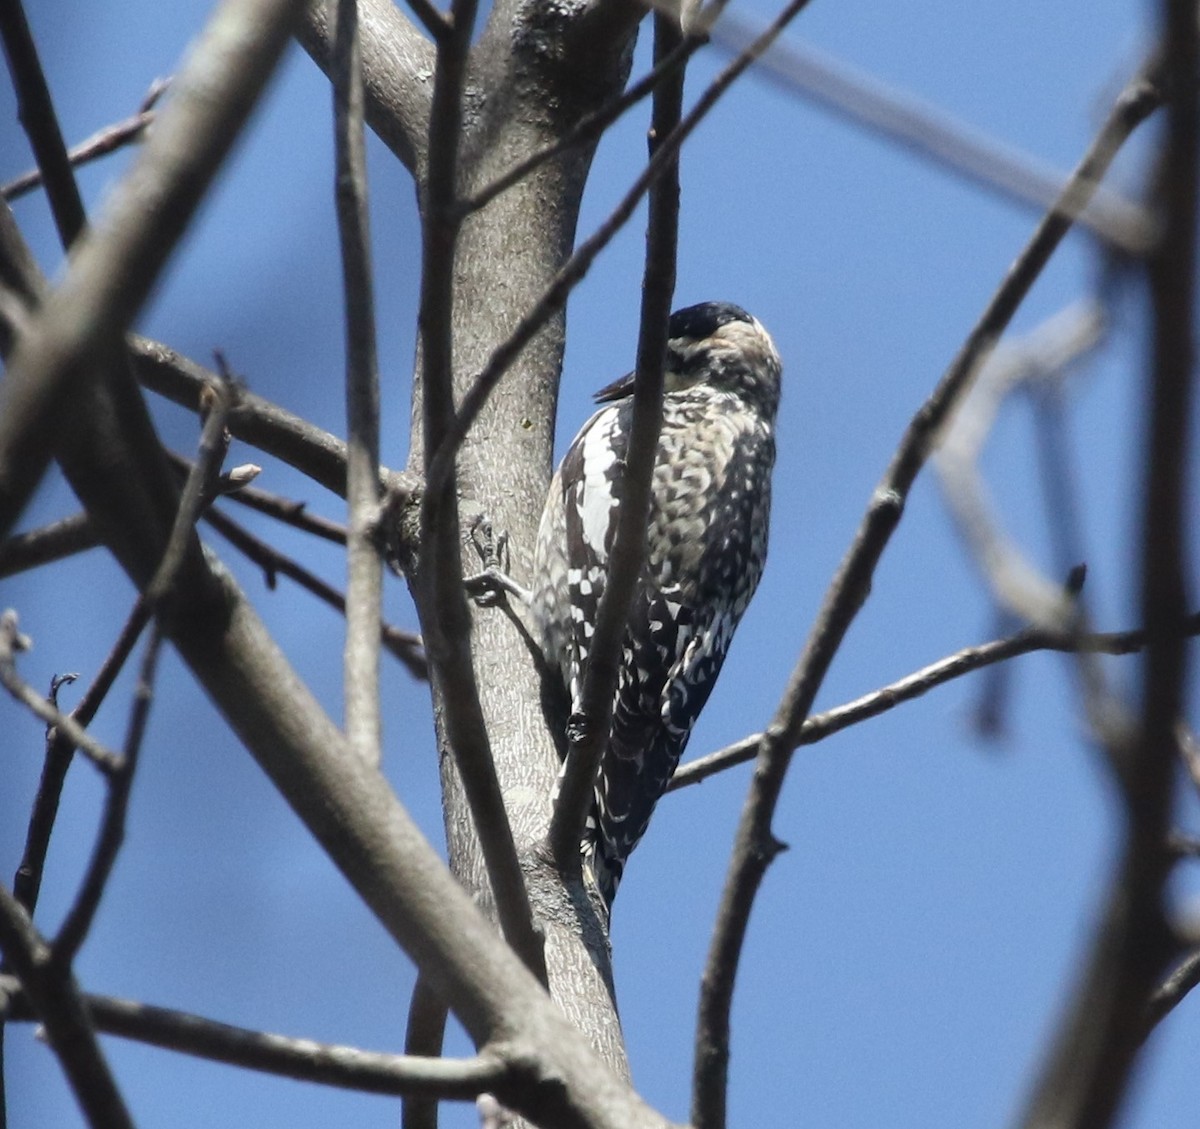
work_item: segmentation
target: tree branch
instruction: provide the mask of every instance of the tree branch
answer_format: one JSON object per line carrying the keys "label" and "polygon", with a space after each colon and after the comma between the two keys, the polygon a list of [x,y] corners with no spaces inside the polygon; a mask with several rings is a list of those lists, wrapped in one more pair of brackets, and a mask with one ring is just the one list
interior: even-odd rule
{"label": "tree branch", "polygon": [[[464,1059],[434,1058],[364,1051],[356,1048],[246,1029],[185,1012],[112,997],[88,994],[82,997],[87,1012],[98,1031],[154,1046],[234,1066],[308,1082],[371,1093],[405,1096],[417,1094],[448,1100],[472,1101],[479,1092],[505,1086],[514,1069],[495,1055],[486,1054]],[[0,986],[8,991],[12,1017],[17,1020],[34,1017],[27,994],[0,979]]]}
{"label": "tree branch", "polygon": [[459,202],[459,207],[464,214],[479,211],[499,195],[523,180],[544,163],[573,148],[598,140],[608,128],[629,109],[656,90],[661,83],[686,65],[687,60],[708,41],[701,37],[689,37],[680,42],[674,50],[659,60],[645,76],[603,107],[585,116],[569,131],[553,143],[518,162],[506,172]]}
{"label": "tree branch", "polygon": [[[347,445],[342,440],[283,408],[244,389],[227,422],[233,435],[295,468],[340,497],[346,496]],[[190,410],[198,411],[204,391],[219,380],[217,374],[159,343],[131,334],[129,341],[137,378],[143,386]],[[381,473],[389,488],[404,489],[406,481],[401,475],[386,471]]]}
{"label": "tree branch", "polygon": [[49,462],[58,430],[55,406],[71,396],[90,369],[89,346],[95,339],[121,333],[138,310],[266,82],[284,46],[300,0],[226,0],[215,13],[176,81],[174,95],[134,166],[116,192],[99,227],[77,248],[64,281],[50,296],[15,348],[0,394],[0,537],[7,534]]}
{"label": "tree branch", "polygon": [[380,624],[382,617],[382,563],[376,536],[381,510],[379,471],[380,400],[369,236],[361,61],[356,0],[331,0],[336,13],[333,71],[337,217],[342,256],[346,330],[347,482],[348,517],[346,619],[343,684],[346,738],[357,754],[378,765],[383,754],[379,693]]}
{"label": "tree branch", "polygon": [[653,157],[609,216],[591,236],[581,244],[559,270],[541,298],[497,348],[462,399],[460,407],[426,471],[427,489],[441,488],[454,463],[459,447],[502,376],[555,312],[563,306],[574,287],[585,276],[598,255],[607,246],[632,215],[642,197],[675,160],[682,145],[729,87],[764,53],[810,0],[791,0],[778,17],[716,77],[694,106],[656,149]]}
{"label": "tree branch", "polygon": [[20,0],[10,0],[0,6],[0,31],[19,105],[19,117],[26,130],[38,165],[42,172],[52,213],[64,247],[70,247],[86,227],[86,216],[40,60]]}
{"label": "tree branch", "polygon": [[[675,282],[680,187],[677,150],[651,188],[632,417],[615,532],[606,579],[590,644],[578,711],[568,727],[569,748],[548,833],[548,846],[555,863],[564,874],[576,874],[581,863],[580,846],[601,760],[608,741],[624,636],[644,557],[651,489],[661,427],[667,330]],[[651,156],[680,125],[685,71],[678,69],[655,88],[650,139]],[[655,13],[655,64],[671,57],[682,42],[675,18]]]}
{"label": "tree branch", "polygon": [[759,746],[756,769],[742,813],[705,969],[698,1012],[692,1113],[697,1129],[724,1129],[725,1119],[730,1017],[736,973],[754,899],[768,866],[780,849],[770,826],[788,766],[804,722],[833,657],[869,591],[874,570],[898,524],[909,489],[927,459],[933,439],[1078,214],[1084,208],[1122,143],[1159,103],[1160,94],[1147,77],[1139,76],[1124,90],[1051,211],[1043,219],[931,396],[912,420],[833,581],[779,707]]}
{"label": "tree branch", "polygon": [[[463,1059],[435,1058],[364,1051],[359,1048],[255,1031],[193,1014],[112,997],[85,994],[82,999],[87,1012],[98,1031],[216,1062],[318,1084],[372,1093],[396,1095],[427,1095],[446,1100],[473,1101],[478,1093],[504,1086],[514,1073],[512,1066],[491,1053]],[[0,977],[0,987],[8,992],[13,1020],[34,1017],[27,994]]]}
{"label": "tree branch", "polygon": [[[405,1054],[439,1057],[442,1052],[448,1011],[444,1003],[433,990],[425,977],[419,975],[414,986],[409,1011],[405,1042]],[[435,1099],[422,1097],[410,1097],[403,1103],[401,1129],[438,1129],[438,1105]]]}
{"label": "tree branch", "polygon": [[[1065,183],[1059,172],[1012,148],[992,140],[938,108],[804,44],[782,41],[761,60],[760,75],[861,128],[996,194],[1044,212],[1059,198]],[[1145,253],[1153,236],[1153,224],[1143,208],[1110,189],[1098,187],[1088,207],[1079,214],[1077,222],[1114,247],[1131,254]],[[711,32],[714,45],[736,52],[757,33],[749,20],[735,12],[726,14]]]}
{"label": "tree branch", "polygon": [[[501,929],[509,943],[544,983],[546,977],[541,938],[534,927],[526,887],[497,775],[479,696],[470,644],[471,621],[463,581],[456,481],[453,464],[442,482],[432,486],[428,480],[421,504],[419,560],[414,584],[431,677],[442,714],[445,738],[459,772],[482,853]],[[439,43],[430,124],[428,169],[422,185],[422,267],[419,317],[424,448],[427,460],[439,449],[454,418],[452,317],[456,247],[462,222],[456,205],[459,150],[462,130],[462,96],[477,0],[456,0],[451,14],[452,32]]]}
{"label": "tree branch", "polygon": [[[212,509],[205,513],[203,520],[264,571],[267,587],[274,589],[276,574],[285,575],[341,614],[345,614],[346,603],[344,595],[299,563],[253,535],[220,510]],[[419,636],[383,622],[379,627],[381,642],[406,668],[415,679],[427,679],[428,671]]]}
{"label": "tree branch", "polygon": [[[1119,655],[1133,654],[1146,648],[1145,630],[1110,633],[1080,633],[1033,628],[988,643],[966,648],[857,699],[806,719],[798,735],[797,746],[815,744],[841,731],[919,697],[933,689],[971,673],[1026,654],[1041,651]],[[677,770],[667,790],[672,791],[700,783],[711,776],[755,758],[764,735],[756,732],[720,750],[687,762]],[[1200,613],[1193,613],[1186,621],[1185,632],[1193,636],[1200,634]]]}
{"label": "tree branch", "polygon": [[[43,770],[28,827],[24,852],[14,879],[13,893],[32,916],[37,904],[46,856],[63,786],[76,746],[56,725],[47,733],[47,746]],[[148,619],[145,602],[139,597],[113,646],[97,674],[69,716],[76,725],[85,727],[91,723],[132,651]],[[57,707],[56,695],[52,692],[51,701]]]}
{"label": "tree branch", "polygon": [[1200,37],[1193,0],[1165,0],[1160,8],[1163,80],[1170,94],[1158,182],[1161,234],[1148,260],[1153,332],[1148,369],[1141,545],[1141,605],[1148,643],[1141,673],[1140,716],[1135,726],[1113,727],[1104,736],[1123,796],[1127,823],[1123,854],[1115,868],[1086,967],[1047,1058],[1024,1120],[1025,1126],[1105,1127],[1117,1119],[1143,1039],[1148,1005],[1152,1013],[1163,970],[1178,951],[1178,940],[1168,924],[1163,898],[1174,857],[1168,841],[1177,775],[1178,727],[1186,705],[1187,645],[1181,624],[1187,607],[1189,440],[1195,360],[1194,349],[1195,255],[1200,110],[1196,80],[1200,57]]}
{"label": "tree branch", "polygon": [[[103,128],[70,149],[66,154],[73,169],[105,156],[139,140],[155,119],[154,107],[168,88],[170,79],[158,78],[152,83],[137,112],[124,120]],[[43,183],[44,178],[40,169],[35,168],[0,186],[0,196],[11,202],[31,192]]]}
{"label": "tree branch", "polygon": [[20,678],[16,671],[15,654],[28,648],[28,639],[19,633],[16,612],[7,609],[0,618],[0,682],[13,697],[49,726],[53,726],[85,754],[91,762],[108,777],[120,770],[121,757],[91,736],[83,727],[34,690]]}
{"label": "tree branch", "polygon": [[[368,124],[408,170],[415,172],[425,164],[431,101],[428,80],[435,66],[434,49],[391,0],[359,0],[366,119]],[[310,0],[297,35],[303,47],[327,75],[331,74],[333,30],[329,23],[327,0]]]}
{"label": "tree branch", "polygon": [[0,885],[0,946],[6,965],[15,972],[33,1012],[45,1027],[51,1046],[60,1062],[82,1111],[91,1125],[114,1129],[133,1129],[133,1123],[105,1060],[78,990],[68,970],[64,971],[53,962],[49,947],[36,931],[26,911],[4,887]]}
{"label": "tree branch", "polygon": [[56,521],[48,525],[16,535],[0,543],[0,579],[25,571],[83,552],[100,544],[100,539],[86,514],[80,513]]}

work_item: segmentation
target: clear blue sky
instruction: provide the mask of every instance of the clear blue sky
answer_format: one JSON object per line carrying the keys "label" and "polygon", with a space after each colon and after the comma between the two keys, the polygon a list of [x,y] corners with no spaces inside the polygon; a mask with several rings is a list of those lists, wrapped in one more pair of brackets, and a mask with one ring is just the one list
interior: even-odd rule
{"label": "clear blue sky", "polygon": [[[1012,1123],[1067,993],[1112,859],[1120,809],[1079,720],[1069,664],[1059,657],[1028,657],[1012,668],[1007,739],[985,745],[971,735],[979,681],[958,683],[797,755],[775,829],[792,847],[770,870],[753,919],[734,1016],[731,1125],[987,1129]],[[857,131],[753,76],[734,89],[686,149],[677,306],[714,297],[742,303],[773,331],[786,363],[772,548],[766,576],[689,752],[697,755],[762,727],[770,717],[827,583],[910,416],[934,384],[1035,224],[1036,216]],[[168,654],[130,816],[128,841],[78,968],[84,986],[257,1028],[386,1050],[399,1049],[413,968],[364,909]],[[205,363],[219,347],[251,388],[342,432],[339,270],[334,233],[328,88],[311,61],[296,48],[138,327]],[[1061,170],[1073,164],[1149,40],[1144,3],[825,3],[804,14],[790,32]],[[635,1079],[645,1096],[673,1118],[686,1117],[696,985],[748,771],[742,769],[666,800],[627,874],[614,915],[615,968]],[[929,476],[924,476],[817,705],[831,707],[993,633],[991,607]],[[1096,362],[1074,378],[1070,436],[1081,491],[1089,592],[1100,627],[1132,627],[1136,608],[1135,510],[1145,326],[1141,292],[1126,286],[1115,307],[1115,334]],[[171,72],[209,5],[30,0],[29,11],[69,140],[130,114],[154,77]],[[395,1126],[396,1102],[275,1080],[113,1040],[105,1042],[136,1119],[145,1126]],[[98,552],[0,586],[36,643],[21,670],[39,688],[58,670],[95,671],[133,597],[128,581]],[[407,175],[377,143],[371,150],[388,465],[405,461],[417,278],[413,194]],[[633,364],[643,229],[631,226],[571,299],[560,448],[587,416],[590,393]],[[227,548],[218,545],[325,706],[340,718],[341,620],[283,580],[274,594]],[[1188,1000],[1153,1039],[1127,1123],[1147,1129],[1193,1126],[1200,1103],[1200,1003]],[[387,771],[431,837],[441,842],[435,763],[425,689],[386,665]],[[1007,526],[1046,568],[1051,561],[1027,404],[1005,409],[983,462]],[[17,1128],[79,1124],[54,1058],[25,1025],[7,1035],[10,1123]],[[12,878],[40,765],[40,727],[1,701],[0,877]],[[39,917],[51,929],[78,877],[96,825],[99,783],[81,764],[67,786]],[[1093,289],[1100,264],[1088,238],[1069,238],[1015,321],[1024,330]],[[604,141],[580,229],[597,224],[643,161],[645,117],[636,114]],[[10,90],[0,92],[0,177],[30,164]],[[16,209],[47,271],[62,265],[42,200],[26,200]],[[261,482],[340,519],[341,503],[271,463]],[[271,533],[283,550],[305,554],[340,585],[339,555],[279,529]],[[61,480],[49,479],[27,519],[33,525],[77,508]],[[98,206],[126,163],[118,157],[81,174],[88,206]],[[1113,183],[1133,194],[1144,185],[1146,139],[1120,160]],[[192,448],[195,421],[166,406],[157,415],[168,443]],[[387,599],[394,622],[414,623],[402,584],[392,581]],[[693,65],[693,95],[724,60],[711,48]],[[120,743],[124,709],[102,714],[99,735]],[[1177,882],[1180,912],[1197,913],[1195,880]],[[1134,686],[1133,664],[1110,667],[1118,684]],[[1195,830],[1200,814],[1190,801],[1180,819]],[[474,1124],[461,1106],[443,1124]]]}

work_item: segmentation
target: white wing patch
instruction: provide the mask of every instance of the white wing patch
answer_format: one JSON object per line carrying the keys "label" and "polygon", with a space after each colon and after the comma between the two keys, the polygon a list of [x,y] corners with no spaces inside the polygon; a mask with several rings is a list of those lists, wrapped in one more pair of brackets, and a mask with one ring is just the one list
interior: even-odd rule
{"label": "white wing patch", "polygon": [[613,489],[613,483],[616,476],[618,459],[612,443],[612,432],[617,421],[617,410],[613,408],[599,413],[586,431],[582,451],[582,461],[585,473],[579,488],[579,505],[583,539],[597,563],[607,562],[610,532],[617,504]]}

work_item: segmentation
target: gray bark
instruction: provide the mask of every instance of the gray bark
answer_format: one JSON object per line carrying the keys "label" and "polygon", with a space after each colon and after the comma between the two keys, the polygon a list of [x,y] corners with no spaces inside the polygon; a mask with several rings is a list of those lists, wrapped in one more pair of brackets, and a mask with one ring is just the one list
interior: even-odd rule
{"label": "gray bark", "polygon": [[[547,970],[553,997],[611,1066],[626,1070],[620,1030],[612,999],[607,938],[581,887],[568,888],[540,850],[548,828],[551,794],[559,769],[559,755],[542,714],[540,678],[525,636],[500,609],[474,609],[472,634],[476,675],[499,779],[538,926],[545,932]],[[633,28],[629,21],[611,31],[607,51],[599,41],[591,49],[592,71],[572,66],[566,39],[598,16],[582,6],[550,12],[561,24],[543,29],[532,6],[497,8],[472,61],[466,94],[460,190],[474,192],[526,157],[553,143],[582,116],[618,94],[627,75]],[[573,247],[579,205],[594,147],[586,145],[548,162],[466,221],[457,249],[453,316],[455,394],[459,400],[496,347],[539,299]],[[461,451],[458,474],[464,529],[478,512],[509,535],[513,575],[528,578],[535,535],[550,472],[566,317],[560,309],[524,351],[487,404]],[[453,758],[440,739],[447,836],[452,869],[486,907],[490,896],[480,851]],[[419,375],[414,396],[412,468],[422,465]],[[437,700],[434,711],[441,739],[443,713],[454,704]],[[474,558],[468,544],[463,560]]]}

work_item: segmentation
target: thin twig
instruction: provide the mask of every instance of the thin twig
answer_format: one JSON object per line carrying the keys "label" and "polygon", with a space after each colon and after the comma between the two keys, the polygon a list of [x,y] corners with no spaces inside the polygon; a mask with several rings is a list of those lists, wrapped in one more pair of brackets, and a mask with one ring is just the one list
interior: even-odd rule
{"label": "thin twig", "polygon": [[62,970],[51,961],[49,947],[36,930],[27,912],[4,887],[0,885],[0,950],[4,953],[6,965],[15,973],[32,1012],[43,1025],[86,1120],[91,1126],[103,1126],[107,1129],[133,1129],[133,1123],[105,1060],[81,995],[69,970]]}
{"label": "thin twig", "polygon": [[335,544],[346,545],[348,532],[344,525],[308,511],[306,502],[287,498],[278,494],[256,487],[248,486],[229,495],[232,501],[266,515],[293,527]]}
{"label": "thin twig", "polygon": [[464,214],[479,211],[498,196],[521,181],[546,162],[573,148],[589,143],[601,137],[607,128],[627,111],[654,91],[658,85],[684,66],[688,59],[708,40],[701,37],[690,37],[685,39],[668,55],[658,61],[646,75],[604,106],[584,117],[554,143],[528,156],[491,182],[460,201],[458,206]]}
{"label": "thin twig", "polygon": [[1200,949],[1194,949],[1184,956],[1153,993],[1147,1006],[1140,1038],[1142,1043],[1182,1000],[1200,984]]}
{"label": "thin twig", "polygon": [[176,517],[159,567],[143,593],[143,598],[153,611],[170,595],[199,518],[213,496],[213,489],[229,444],[226,422],[232,407],[235,391],[231,382],[226,381],[214,387],[201,435],[197,458],[188,475],[180,495]]}
{"label": "thin twig", "polygon": [[427,490],[443,489],[465,436],[502,376],[553,314],[563,306],[574,287],[585,276],[598,255],[624,226],[649,188],[676,159],[681,146],[726,91],[769,47],[810,0],[791,0],[775,20],[716,77],[691,110],[655,150],[655,154],[610,215],[590,237],[581,244],[557,273],[541,298],[496,349],[465,395],[426,471]]}
{"label": "thin twig", "polygon": [[347,550],[346,632],[343,681],[345,722],[348,744],[370,764],[379,764],[382,753],[379,683],[380,633],[382,606],[382,562],[376,539],[382,496],[379,479],[380,403],[368,216],[363,100],[357,0],[330,0],[336,17],[332,59],[336,164],[336,207],[343,268],[346,347],[345,387],[348,443],[347,490],[349,535]]}
{"label": "thin twig", "polygon": [[87,226],[86,215],[37,50],[20,0],[10,0],[0,5],[0,31],[19,104],[18,115],[28,135],[35,158],[45,180],[48,200],[63,247],[70,248]]}
{"label": "thin twig", "polygon": [[7,609],[0,618],[0,682],[11,695],[49,726],[54,726],[74,744],[104,773],[110,776],[120,768],[121,757],[91,736],[87,731],[22,680],[16,671],[15,654],[28,646],[27,640],[19,633],[16,612]]}
{"label": "thin twig", "polygon": [[[761,60],[760,76],[909,152],[1008,199],[1045,211],[1063,191],[1064,179],[1058,171],[1013,148],[985,136],[939,108],[807,45],[782,41]],[[1110,189],[1100,188],[1077,221],[1116,248],[1129,253],[1144,253],[1153,237],[1153,225],[1144,209]],[[751,20],[734,12],[726,14],[710,33],[714,46],[737,52],[758,33]]]}
{"label": "thin twig", "polygon": [[[526,887],[496,771],[476,680],[470,642],[471,620],[463,581],[458,504],[453,466],[440,483],[425,490],[421,504],[419,561],[414,585],[434,688],[441,701],[454,703],[442,712],[445,741],[456,763],[479,843],[502,932],[514,950],[544,984],[546,975],[541,939],[533,923]],[[420,307],[422,431],[427,480],[429,461],[442,446],[455,417],[453,386],[452,314],[456,248],[462,221],[457,210],[456,185],[463,113],[462,94],[478,0],[455,0],[450,16],[451,31],[438,42],[429,136],[428,164],[422,196],[422,262]]]}
{"label": "thin twig", "polygon": [[1195,371],[1194,321],[1200,110],[1196,77],[1200,59],[1200,37],[1193,0],[1164,0],[1159,9],[1163,82],[1170,95],[1156,183],[1162,233],[1147,260],[1152,330],[1147,369],[1141,524],[1137,542],[1141,550],[1141,610],[1147,638],[1136,723],[1101,734],[1124,800],[1126,828],[1121,856],[1110,879],[1104,912],[1098,922],[1079,984],[1045,1059],[1022,1125],[1104,1129],[1118,1118],[1141,1049],[1147,1012],[1168,962],[1178,956],[1179,940],[1166,918],[1166,885],[1174,860],[1168,841],[1177,780],[1178,726],[1186,707],[1187,640],[1179,627],[1185,615],[1188,583],[1190,422]]}
{"label": "thin twig", "polygon": [[428,0],[406,0],[407,5],[424,27],[434,39],[435,43],[440,42],[451,32],[451,22]]}
{"label": "thin twig", "polygon": [[[134,699],[127,738],[119,769],[109,776],[104,814],[91,861],[77,896],[53,945],[53,958],[65,969],[71,966],[91,926],[123,840],[128,803],[147,720],[161,637],[156,624],[149,638]],[[224,426],[235,394],[231,381],[224,382],[210,399],[210,408],[201,435],[198,456],[180,494],[177,514],[158,569],[138,600],[145,614],[155,614],[171,595],[198,521],[218,474],[230,440]]]}
{"label": "thin twig", "polygon": [[692,1117],[698,1129],[723,1129],[725,1122],[730,1017],[735,979],[755,896],[769,865],[781,848],[770,827],[788,766],[808,712],[848,628],[868,595],[874,570],[900,520],[908,492],[928,456],[932,440],[1068,230],[1131,131],[1160,103],[1160,93],[1146,77],[1141,75],[1125,89],[1055,205],[1039,225],[931,396],[912,420],[838,570],[779,707],[759,746],[757,765],[743,809],[706,964],[697,1023]]}
{"label": "thin twig", "polygon": [[[238,1067],[314,1083],[370,1093],[401,1095],[422,1094],[446,1100],[472,1101],[481,1091],[501,1088],[514,1072],[501,1058],[485,1053],[472,1058],[454,1059],[388,1054],[246,1029],[185,1012],[117,998],[87,994],[81,998],[97,1030],[123,1038]],[[13,1019],[20,1020],[31,1014],[26,994],[18,989],[10,995]],[[3,982],[13,978],[0,978],[0,987],[10,992],[15,986]]]}
{"label": "thin twig", "polygon": [[[69,150],[67,156],[72,167],[77,168],[109,154],[139,140],[155,119],[154,106],[169,86],[170,79],[157,78],[151,85],[137,112],[124,120],[103,128]],[[0,186],[0,195],[11,202],[31,192],[44,182],[41,169],[34,168]]]}
{"label": "thin twig", "polygon": [[[442,1053],[448,1010],[444,1002],[433,989],[426,977],[418,974],[410,1003],[405,1041],[405,1054],[438,1058]],[[403,1102],[401,1129],[438,1129],[438,1102],[431,1097],[410,1096]]]}
{"label": "thin twig", "polygon": [[[348,532],[345,525],[309,512],[305,501],[291,499],[255,486],[237,484],[235,488],[217,491],[236,502],[279,521],[330,542],[344,546],[347,542]],[[231,424],[240,411],[247,392],[240,388],[225,422],[231,433],[236,434]],[[192,461],[174,452],[167,451],[168,458],[185,479],[192,466]]]}
{"label": "thin twig", "polygon": [[[13,879],[13,895],[33,918],[35,913],[50,837],[56,817],[67,770],[72,758],[73,748],[65,756],[55,755],[60,742],[54,727],[47,727],[44,745],[45,750],[42,771],[27,827],[25,847]],[[80,677],[75,672],[52,677],[48,699],[55,708],[59,708],[59,692],[62,687],[73,683]]]}
{"label": "thin twig", "polygon": [[[243,389],[227,422],[233,436],[280,459],[339,496],[344,497],[346,492],[346,444],[342,440],[268,400]],[[157,342],[132,335],[128,339],[138,381],[145,387],[193,411],[198,411],[204,391],[219,379],[217,374]]]}
{"label": "thin twig", "polygon": [[162,636],[155,624],[151,629],[139,678],[120,770],[110,776],[102,823],[92,857],[76,898],[52,946],[52,959],[65,973],[71,966],[90,929],[124,838],[128,802],[149,712],[154,677]]}
{"label": "thin twig", "polygon": [[[953,680],[1022,655],[1042,651],[1120,655],[1143,651],[1147,639],[1144,631],[1081,634],[1041,629],[1029,629],[977,646],[968,647],[848,703],[809,717],[800,730],[796,747],[814,744],[858,723],[880,715]],[[712,753],[689,761],[677,770],[667,790],[673,791],[700,783],[718,773],[754,759],[764,735],[757,732]],[[1187,619],[1184,632],[1193,636],[1200,634],[1200,612]]]}
{"label": "thin twig", "polygon": [[[14,880],[14,893],[32,915],[37,903],[47,853],[62,789],[76,746],[60,728],[56,727],[48,732],[47,750],[42,773],[29,822],[24,852]],[[149,618],[146,602],[138,598],[117,639],[97,674],[69,716],[77,725],[85,727],[91,723],[132,651]]]}
{"label": "thin twig", "polygon": [[0,579],[39,567],[91,549],[100,544],[101,540],[86,513],[79,513],[12,537],[0,544]]}
{"label": "thin twig", "polygon": [[103,222],[73,253],[64,280],[47,298],[15,345],[0,393],[0,537],[6,536],[44,473],[65,418],[60,406],[66,401],[81,402],[80,389],[88,387],[99,346],[122,334],[142,305],[254,105],[287,42],[304,0],[225,0],[217,8],[175,82],[173,96],[132,167],[111,197]]}
{"label": "thin twig", "polygon": [[[285,575],[341,614],[345,614],[345,598],[342,593],[293,559],[253,535],[221,510],[209,509],[202,519],[262,570],[268,587],[273,589],[278,575]],[[429,677],[421,637],[385,622],[380,627],[381,641],[391,654],[402,663],[413,677],[423,680]]]}
{"label": "thin twig", "polygon": [[[667,329],[675,283],[680,188],[677,154],[651,186],[632,417],[613,544],[595,626],[590,642],[577,713],[568,729],[570,744],[547,836],[550,853],[562,874],[575,874],[580,868],[580,846],[600,764],[608,742],[623,642],[645,552],[647,519],[661,427]],[[679,68],[654,89],[650,161],[658,147],[678,128],[682,110],[684,71]],[[655,63],[671,57],[682,42],[675,17],[655,13]]]}

